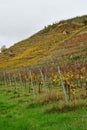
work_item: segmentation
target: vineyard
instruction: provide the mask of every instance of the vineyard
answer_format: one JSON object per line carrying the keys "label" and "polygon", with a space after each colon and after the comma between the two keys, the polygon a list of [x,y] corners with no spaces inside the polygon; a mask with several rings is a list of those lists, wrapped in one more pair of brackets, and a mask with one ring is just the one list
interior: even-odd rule
{"label": "vineyard", "polygon": [[60,21],[59,23],[55,23],[46,27],[29,38],[19,42],[19,43],[15,44],[11,47],[6,49],[0,53],[0,130],[87,130],[87,14],[86,16],[78,17],[72,19]]}
{"label": "vineyard", "polygon": [[33,96],[33,100],[36,100],[37,102],[38,98],[41,102],[54,102],[63,100],[65,103],[69,103],[71,101],[73,102],[82,100],[83,99],[87,99],[87,64],[85,63],[80,63],[76,62],[72,64],[67,65],[63,63],[62,65],[60,62],[60,64],[53,67],[44,67],[40,68],[32,69],[28,67],[20,69],[16,71],[10,71],[12,72],[4,71],[0,71],[0,88],[9,93],[18,94],[16,95],[24,94],[29,96],[31,95]]}

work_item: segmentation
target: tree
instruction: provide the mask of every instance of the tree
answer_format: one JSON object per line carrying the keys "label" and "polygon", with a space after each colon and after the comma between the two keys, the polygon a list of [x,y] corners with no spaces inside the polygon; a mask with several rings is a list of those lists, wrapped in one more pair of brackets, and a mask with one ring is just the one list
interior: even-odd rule
{"label": "tree", "polygon": [[5,52],[7,49],[5,45],[4,44],[1,48],[1,52]]}

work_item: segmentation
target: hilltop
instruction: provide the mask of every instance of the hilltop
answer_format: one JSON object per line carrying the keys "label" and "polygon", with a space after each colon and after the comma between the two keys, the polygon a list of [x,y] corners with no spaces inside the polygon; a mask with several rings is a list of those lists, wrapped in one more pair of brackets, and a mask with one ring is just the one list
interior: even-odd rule
{"label": "hilltop", "polygon": [[73,63],[74,61],[78,61],[79,63],[87,61],[87,15],[79,17],[78,17],[66,20],[63,20],[58,23],[55,23],[51,25],[46,26],[46,27],[29,38],[26,39],[15,44],[0,54],[0,69],[6,69],[10,70],[13,69],[17,69],[21,67],[25,67],[27,66],[31,67],[46,66],[51,66],[55,64],[62,63],[61,61],[66,62],[66,64]]}

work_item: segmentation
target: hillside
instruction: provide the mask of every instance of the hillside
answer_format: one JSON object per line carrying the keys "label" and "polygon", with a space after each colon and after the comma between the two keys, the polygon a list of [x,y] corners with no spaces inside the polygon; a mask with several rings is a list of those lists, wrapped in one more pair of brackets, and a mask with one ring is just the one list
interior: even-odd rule
{"label": "hillside", "polygon": [[[82,62],[86,62],[87,60],[87,15],[79,17],[67,20],[63,20],[58,23],[53,24],[46,27],[45,28],[29,38],[24,40],[20,42],[15,44],[0,54],[0,69],[17,69],[21,67],[25,67],[27,66],[31,67],[46,66],[51,66],[55,64],[61,63],[61,59],[63,61],[67,61],[66,64],[69,64],[70,62],[77,61],[81,63]],[[9,55],[11,51],[13,55]]]}

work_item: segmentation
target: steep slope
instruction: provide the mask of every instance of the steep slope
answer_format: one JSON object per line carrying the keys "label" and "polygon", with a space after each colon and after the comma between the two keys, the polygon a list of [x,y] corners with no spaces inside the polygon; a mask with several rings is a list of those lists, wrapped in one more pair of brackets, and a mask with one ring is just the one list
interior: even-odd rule
{"label": "steep slope", "polygon": [[[86,27],[87,16],[83,16],[81,17],[77,17],[72,19],[66,20],[61,21],[61,22],[50,25],[31,37],[18,43],[7,49],[4,53],[0,54],[0,69],[18,69],[19,67],[23,67],[27,66],[34,67],[45,65],[53,65],[53,63],[57,63],[61,61],[61,59],[66,61],[67,59],[67,63],[77,60],[80,62],[83,60],[83,56],[85,62],[87,59],[86,54],[87,56],[87,25]],[[11,50],[14,55],[12,56],[11,57],[9,53]]]}

